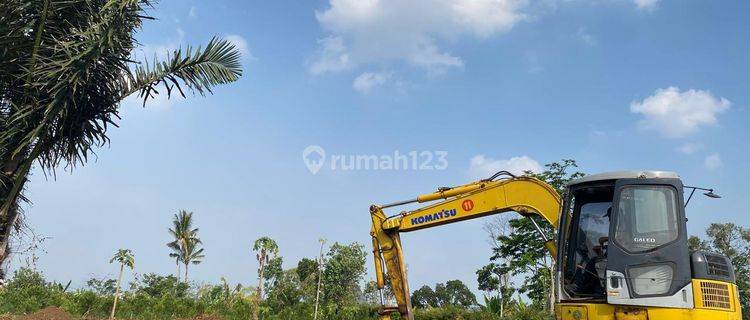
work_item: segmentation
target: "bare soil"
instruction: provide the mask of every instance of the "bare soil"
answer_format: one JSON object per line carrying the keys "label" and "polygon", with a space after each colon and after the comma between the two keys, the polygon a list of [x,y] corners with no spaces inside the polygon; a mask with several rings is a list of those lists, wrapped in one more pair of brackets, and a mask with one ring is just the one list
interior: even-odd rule
{"label": "bare soil", "polygon": [[56,307],[47,307],[35,313],[21,317],[20,320],[73,320],[73,317],[68,314],[64,311]]}

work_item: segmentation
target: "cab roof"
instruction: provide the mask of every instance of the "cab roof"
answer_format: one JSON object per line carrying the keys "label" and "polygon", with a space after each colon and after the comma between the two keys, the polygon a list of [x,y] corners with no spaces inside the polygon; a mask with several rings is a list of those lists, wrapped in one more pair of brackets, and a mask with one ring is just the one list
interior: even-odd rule
{"label": "cab roof", "polygon": [[644,179],[653,179],[666,178],[679,179],[679,175],[677,173],[669,171],[645,170],[631,170],[627,171],[618,171],[608,172],[584,176],[584,177],[570,181],[568,185],[575,185],[583,183],[608,180],[627,179],[643,178]]}

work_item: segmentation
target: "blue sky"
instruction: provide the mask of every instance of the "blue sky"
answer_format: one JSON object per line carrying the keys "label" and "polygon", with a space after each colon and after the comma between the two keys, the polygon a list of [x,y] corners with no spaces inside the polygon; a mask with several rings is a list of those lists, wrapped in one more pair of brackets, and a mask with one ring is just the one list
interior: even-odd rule
{"label": "blue sky", "polygon": [[[106,263],[117,248],[131,248],[136,253],[136,273],[170,273],[176,269],[165,247],[170,219],[179,209],[192,210],[206,247],[206,261],[192,269],[192,279],[215,283],[222,275],[232,282],[255,283],[256,267],[250,242],[264,234],[278,240],[286,267],[317,253],[318,239],[369,244],[368,205],[411,198],[441,186],[464,183],[498,169],[530,169],[565,158],[576,159],[585,173],[642,168],[678,171],[688,184],[716,187],[723,200],[695,199],[688,210],[690,233],[699,234],[712,221],[731,221],[747,226],[742,198],[748,193],[747,141],[750,35],[747,1],[650,0],[570,0],[392,1],[388,0],[272,1],[224,1],[164,1],[151,13],[160,20],[147,23],[140,35],[139,56],[161,55],[181,45],[206,43],[213,35],[229,38],[243,50],[245,75],[237,83],[216,89],[215,95],[174,101],[156,100],[144,109],[131,99],[123,103],[120,127],[111,131],[112,145],[99,150],[97,159],[71,173],[59,172],[56,180],[47,179],[37,170],[27,191],[34,204],[27,209],[29,222],[39,235],[47,237],[37,264],[50,278],[79,285],[92,276],[115,275],[116,267]],[[457,278],[476,288],[474,272],[488,261],[490,250],[481,220],[407,234],[403,237],[413,288]],[[448,164],[446,170],[332,170],[328,165],[313,176],[302,161],[302,150],[311,145],[321,146],[328,155],[391,155],[395,152],[446,151]],[[25,265],[16,259],[13,268]]]}

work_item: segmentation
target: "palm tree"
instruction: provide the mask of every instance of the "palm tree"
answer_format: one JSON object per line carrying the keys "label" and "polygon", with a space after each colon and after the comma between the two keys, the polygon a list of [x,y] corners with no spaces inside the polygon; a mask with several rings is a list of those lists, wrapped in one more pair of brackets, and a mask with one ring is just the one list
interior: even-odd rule
{"label": "palm tree", "polygon": [[188,272],[190,264],[196,265],[201,263],[203,258],[205,258],[204,249],[200,247],[202,243],[199,239],[195,238],[190,241],[185,242],[184,247],[182,254],[181,261],[184,265],[184,279],[185,283],[188,283]]}
{"label": "palm tree", "polygon": [[119,249],[115,254],[110,260],[110,263],[116,262],[120,264],[120,269],[118,279],[116,285],[116,290],[113,305],[111,311],[110,319],[114,319],[116,308],[120,293],[122,279],[125,266],[129,267],[131,270],[134,269],[134,257],[132,251],[128,249]]}
{"label": "palm tree", "polygon": [[214,38],[203,47],[176,50],[162,61],[135,62],[131,54],[138,44],[134,37],[146,20],[154,19],[145,11],[152,8],[152,0],[2,0],[0,4],[0,121],[0,264],[7,259],[10,238],[13,228],[19,226],[19,203],[25,200],[22,193],[30,171],[35,162],[46,172],[54,173],[56,167],[71,169],[86,163],[95,148],[107,145],[110,141],[106,131],[118,123],[120,102],[132,95],[140,97],[144,103],[160,94],[185,96],[186,91],[203,95],[217,85],[233,82],[241,76],[240,53],[230,42]]}
{"label": "palm tree", "polygon": [[256,252],[256,258],[259,264],[258,271],[258,285],[256,289],[255,306],[253,309],[253,320],[258,320],[258,308],[263,296],[264,282],[264,276],[265,268],[271,259],[275,258],[279,251],[277,243],[272,239],[268,237],[261,237],[254,242],[253,251]]}
{"label": "palm tree", "polygon": [[169,229],[169,233],[174,237],[174,240],[166,245],[173,251],[168,255],[176,259],[178,267],[178,280],[179,278],[179,269],[180,263],[184,265],[185,269],[184,278],[186,284],[188,281],[188,271],[190,263],[196,265],[200,263],[205,256],[203,253],[204,249],[200,247],[202,243],[197,234],[199,229],[192,227],[193,221],[193,213],[180,209],[179,213],[174,215],[173,220],[173,227]]}

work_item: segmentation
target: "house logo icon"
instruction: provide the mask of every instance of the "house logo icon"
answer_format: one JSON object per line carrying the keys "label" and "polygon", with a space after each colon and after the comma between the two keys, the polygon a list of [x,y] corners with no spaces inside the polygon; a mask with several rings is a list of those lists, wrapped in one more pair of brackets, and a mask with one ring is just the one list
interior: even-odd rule
{"label": "house logo icon", "polygon": [[325,161],[326,154],[324,149],[317,145],[310,145],[304,149],[302,154],[303,160],[308,170],[314,175],[318,173],[323,166]]}

